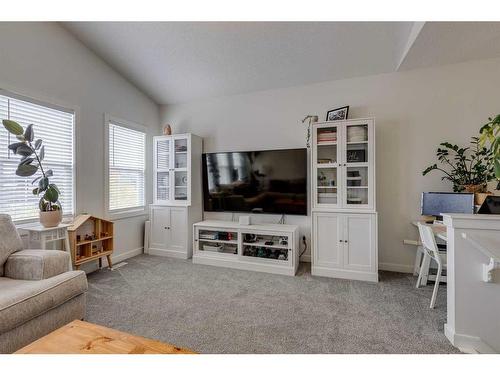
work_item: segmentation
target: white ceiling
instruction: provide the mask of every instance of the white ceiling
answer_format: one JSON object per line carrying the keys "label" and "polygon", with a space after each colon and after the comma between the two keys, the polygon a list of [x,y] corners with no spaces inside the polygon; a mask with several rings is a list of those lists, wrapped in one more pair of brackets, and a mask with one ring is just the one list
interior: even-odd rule
{"label": "white ceiling", "polygon": [[358,22],[173,22],[68,22],[63,26],[125,77],[159,104],[170,104],[217,96],[222,96],[388,72],[463,61],[476,58],[500,57],[500,23],[467,23]]}
{"label": "white ceiling", "polygon": [[476,22],[427,22],[420,32],[412,47],[406,55],[405,60],[401,65],[399,69],[403,70],[462,62],[472,60],[500,57],[500,22],[484,22],[480,23]]}

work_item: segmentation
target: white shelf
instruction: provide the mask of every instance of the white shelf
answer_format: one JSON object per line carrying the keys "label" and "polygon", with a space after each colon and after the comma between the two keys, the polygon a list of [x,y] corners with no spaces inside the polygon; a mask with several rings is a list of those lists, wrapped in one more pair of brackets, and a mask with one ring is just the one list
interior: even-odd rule
{"label": "white shelf", "polygon": [[316,165],[318,169],[325,168],[336,168],[338,167],[338,163],[317,163]]}
{"label": "white shelf", "polygon": [[238,241],[236,240],[214,240],[208,239],[198,238],[198,241],[201,242],[221,243],[226,244],[233,244],[237,245],[238,243]]}
{"label": "white shelf", "polygon": [[337,145],[337,141],[333,141],[331,142],[319,142],[318,141],[317,146],[328,146]]}
{"label": "white shelf", "polygon": [[336,189],[339,187],[335,186],[317,186],[317,189]]}
{"label": "white shelf", "polygon": [[288,249],[288,245],[278,245],[280,244],[274,245],[265,245],[265,241],[260,241],[256,242],[245,242],[242,244],[246,246],[259,247],[263,247],[275,249],[279,249],[286,250]]}
{"label": "white shelf", "polygon": [[369,163],[367,162],[347,162],[346,164],[348,165],[346,165],[349,169],[349,167],[353,168],[360,167],[368,167],[369,165]]}
{"label": "white shelf", "polygon": [[233,251],[229,252],[229,251],[208,250],[200,249],[199,252],[211,255],[219,255],[225,257],[225,256],[236,257],[239,255]]}
{"label": "white shelf", "polygon": [[348,145],[355,144],[368,144],[368,141],[350,141],[345,143]]}
{"label": "white shelf", "polygon": [[368,186],[347,186],[347,189],[368,189]]}
{"label": "white shelf", "polygon": [[283,260],[272,258],[265,257],[251,256],[247,255],[243,255],[244,260],[245,259],[249,259],[251,261],[266,263],[268,262],[271,264],[285,264],[289,261],[287,260]]}

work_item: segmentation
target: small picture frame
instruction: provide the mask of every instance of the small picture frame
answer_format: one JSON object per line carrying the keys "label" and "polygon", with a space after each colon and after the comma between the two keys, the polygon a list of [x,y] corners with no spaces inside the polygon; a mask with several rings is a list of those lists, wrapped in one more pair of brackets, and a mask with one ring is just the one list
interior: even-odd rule
{"label": "small picture frame", "polygon": [[326,121],[331,121],[346,120],[348,116],[349,106],[346,106],[334,109],[327,112]]}
{"label": "small picture frame", "polygon": [[347,153],[347,162],[351,163],[362,162],[366,162],[365,155],[365,150],[360,149],[358,150],[348,150]]}

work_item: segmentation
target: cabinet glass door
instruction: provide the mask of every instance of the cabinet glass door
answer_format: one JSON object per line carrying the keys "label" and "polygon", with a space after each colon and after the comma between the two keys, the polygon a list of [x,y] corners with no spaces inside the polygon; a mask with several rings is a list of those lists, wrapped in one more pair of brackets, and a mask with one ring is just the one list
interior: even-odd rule
{"label": "cabinet glass door", "polygon": [[187,201],[189,197],[188,196],[189,189],[188,182],[188,172],[187,168],[188,164],[188,138],[178,138],[174,140],[174,146],[173,150],[174,160],[174,174],[173,185],[174,190],[173,201]]}
{"label": "cabinet glass door", "polygon": [[155,154],[156,156],[155,160],[156,164],[155,173],[156,195],[155,200],[161,202],[167,202],[170,198],[170,155],[171,139],[158,139],[155,143],[156,150]]}
{"label": "cabinet glass door", "polygon": [[335,207],[339,205],[338,195],[339,191],[339,148],[338,139],[340,139],[340,126],[332,124],[327,124],[323,125],[319,125],[314,129],[313,140],[313,156],[314,160],[313,177],[313,187],[315,190],[313,193],[314,201],[314,206],[319,207]]}
{"label": "cabinet glass door", "polygon": [[371,205],[370,198],[370,172],[369,158],[370,152],[370,129],[368,123],[358,122],[360,123],[350,123],[346,124],[346,132],[344,149],[345,171],[344,179],[345,183],[345,192],[344,205],[348,207],[366,207]]}

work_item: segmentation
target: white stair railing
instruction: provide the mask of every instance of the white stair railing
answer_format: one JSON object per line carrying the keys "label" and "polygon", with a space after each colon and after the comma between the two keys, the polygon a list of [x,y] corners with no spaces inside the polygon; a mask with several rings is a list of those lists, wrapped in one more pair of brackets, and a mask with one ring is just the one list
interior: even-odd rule
{"label": "white stair railing", "polygon": [[478,240],[473,236],[462,231],[462,237],[470,243],[477,249],[484,253],[488,257],[490,258],[489,263],[483,265],[483,281],[489,283],[493,282],[493,273],[496,269],[500,269],[500,256],[495,254],[500,252],[500,241],[486,240]]}

